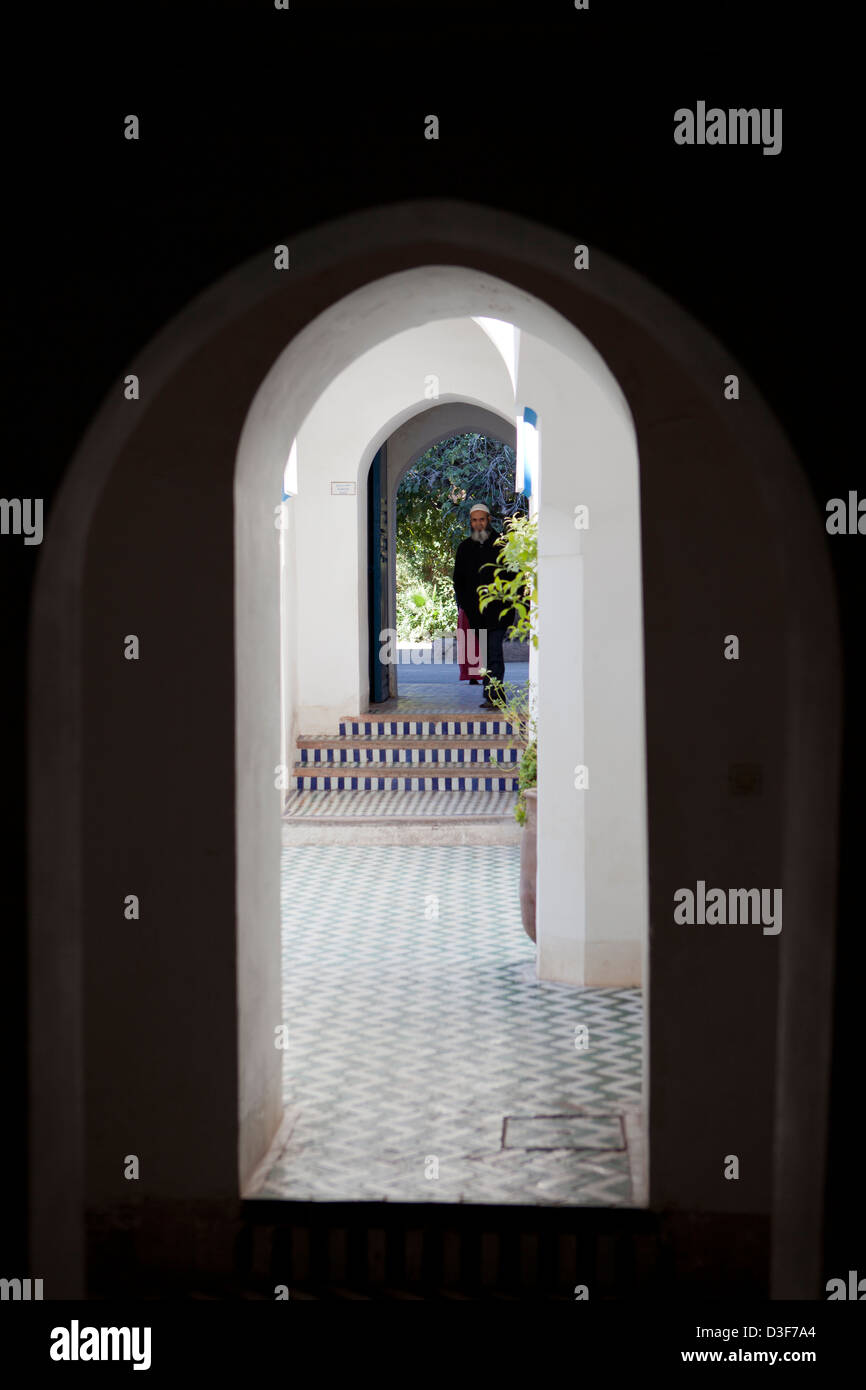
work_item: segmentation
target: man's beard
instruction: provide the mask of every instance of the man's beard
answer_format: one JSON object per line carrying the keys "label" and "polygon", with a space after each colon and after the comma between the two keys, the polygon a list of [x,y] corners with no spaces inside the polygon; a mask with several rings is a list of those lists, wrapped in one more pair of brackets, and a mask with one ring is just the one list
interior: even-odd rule
{"label": "man's beard", "polygon": [[490,533],[489,529],[485,529],[481,530],[472,530],[471,535],[471,539],[478,543],[484,543],[489,537]]}

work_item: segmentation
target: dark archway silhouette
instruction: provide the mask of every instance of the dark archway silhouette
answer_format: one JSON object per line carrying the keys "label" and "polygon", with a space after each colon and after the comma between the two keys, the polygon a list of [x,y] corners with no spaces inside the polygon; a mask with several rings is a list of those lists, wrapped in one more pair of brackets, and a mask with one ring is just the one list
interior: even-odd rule
{"label": "dark archway silhouette", "polygon": [[[493,209],[433,199],[366,211],[297,237],[290,286],[276,278],[268,255],[246,264],[192,304],[131,363],[118,363],[118,381],[70,466],[47,529],[33,604],[30,675],[32,1261],[54,1296],[81,1295],[85,1206],[109,1225],[128,1196],[119,1175],[122,1152],[140,1131],[141,1106],[154,1095],[144,1191],[165,1224],[186,1231],[190,1210],[233,1211],[238,1200],[237,1141],[246,1124],[235,1034],[238,974],[256,969],[255,944],[236,940],[235,767],[234,586],[225,558],[231,552],[237,445],[250,403],[276,355],[309,325],[313,352],[317,316],[358,287],[413,266],[465,265],[526,290],[580,328],[606,360],[629,399],[640,449],[649,791],[652,998],[650,1147],[651,1207],[773,1217],[773,1296],[815,1297],[820,1264],[835,901],[841,664],[835,600],[822,523],[788,442],[746,375],[715,340],[648,283],[594,249],[592,274],[575,272],[568,237]],[[670,930],[672,892],[702,876],[717,883],[783,885],[786,923],[779,938],[731,937],[723,952],[709,931],[684,937]],[[119,936],[124,894],[135,890],[147,904],[147,934]],[[126,631],[141,631],[146,661],[133,687],[118,644]],[[130,410],[118,383],[132,369],[148,384],[148,407]],[[738,799],[734,767],[760,764],[760,796]],[[739,1145],[745,1163],[739,1192],[721,1179],[723,1155]],[[748,663],[720,664],[721,640],[739,632]],[[722,399],[722,378],[733,370],[741,382],[736,407]],[[195,977],[203,955],[194,924],[207,920],[209,953],[205,976]],[[108,1061],[125,1026],[135,1040],[119,1062]],[[204,567],[211,579],[205,605],[192,580]],[[298,382],[299,400],[314,398],[315,382]],[[799,1026],[807,1004],[815,1025],[806,1036]],[[165,671],[173,672],[171,704],[165,704]]]}

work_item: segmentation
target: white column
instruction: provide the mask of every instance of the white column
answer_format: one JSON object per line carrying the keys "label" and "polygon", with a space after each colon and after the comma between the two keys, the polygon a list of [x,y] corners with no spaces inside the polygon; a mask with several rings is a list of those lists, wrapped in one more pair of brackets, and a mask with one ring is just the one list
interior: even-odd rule
{"label": "white column", "polygon": [[[539,528],[538,656],[530,674],[537,678],[538,779],[537,931],[539,978],[576,985],[638,985],[641,981],[642,938],[647,928],[647,861],[641,577],[637,449],[632,421],[618,387],[526,333],[522,335],[519,398],[538,412],[541,444],[536,494]],[[588,507],[588,529],[575,528],[575,508]],[[576,786],[578,766],[587,769],[588,786]]]}

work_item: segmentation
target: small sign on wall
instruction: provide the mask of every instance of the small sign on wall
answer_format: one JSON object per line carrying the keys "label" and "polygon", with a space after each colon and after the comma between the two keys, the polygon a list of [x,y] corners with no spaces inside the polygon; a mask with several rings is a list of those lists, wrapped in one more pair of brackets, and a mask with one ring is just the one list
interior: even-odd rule
{"label": "small sign on wall", "polygon": [[356,495],[356,482],[331,481],[331,495]]}

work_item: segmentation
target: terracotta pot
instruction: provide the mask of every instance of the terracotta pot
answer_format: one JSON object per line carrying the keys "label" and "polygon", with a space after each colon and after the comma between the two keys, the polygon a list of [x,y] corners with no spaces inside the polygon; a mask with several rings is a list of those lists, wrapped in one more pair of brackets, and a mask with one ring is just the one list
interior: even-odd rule
{"label": "terracotta pot", "polygon": [[525,931],[532,941],[536,942],[536,880],[537,858],[537,790],[531,789],[525,793],[526,811],[526,820],[522,831],[520,869],[520,895],[522,920]]}

